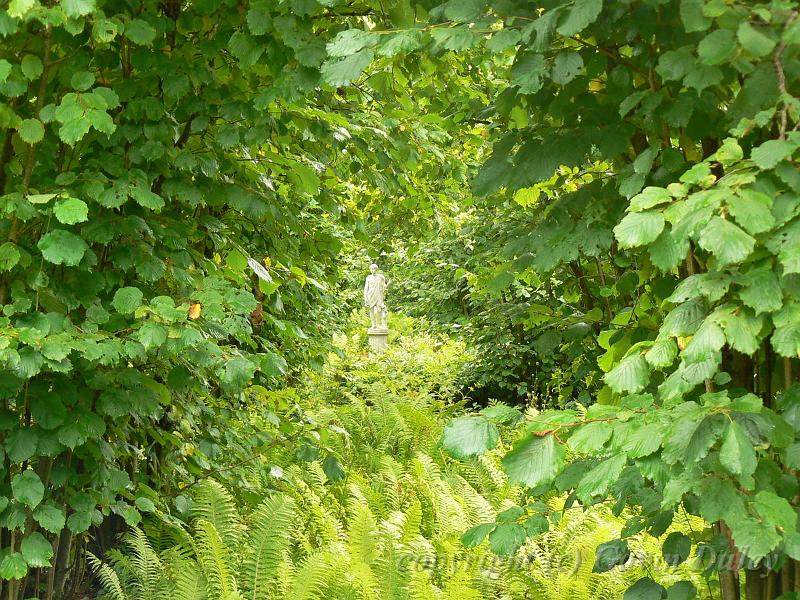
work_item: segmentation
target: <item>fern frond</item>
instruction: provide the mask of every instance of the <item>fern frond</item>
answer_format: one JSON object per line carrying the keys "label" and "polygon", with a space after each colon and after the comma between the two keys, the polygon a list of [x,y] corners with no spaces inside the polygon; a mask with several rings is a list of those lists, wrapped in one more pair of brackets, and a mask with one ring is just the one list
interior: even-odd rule
{"label": "fern frond", "polygon": [[240,572],[240,578],[243,595],[250,600],[260,600],[268,597],[281,563],[287,559],[287,551],[290,544],[292,529],[297,518],[295,501],[285,495],[277,494],[265,500],[258,508],[249,522],[249,532],[244,547],[244,557]]}
{"label": "fern frond", "polygon": [[89,563],[100,582],[102,587],[103,594],[102,598],[106,598],[109,600],[129,600],[124,590],[118,574],[108,565],[104,563],[92,553],[87,553]]}
{"label": "fern frond", "polygon": [[195,553],[199,564],[206,579],[212,596],[220,598],[234,598],[238,592],[234,574],[233,555],[227,547],[213,523],[200,518],[196,523]]}
{"label": "fern frond", "polygon": [[236,548],[241,538],[241,526],[233,497],[221,484],[211,479],[200,482],[196,489],[192,514],[193,519],[205,521],[212,524],[225,545],[229,548]]}

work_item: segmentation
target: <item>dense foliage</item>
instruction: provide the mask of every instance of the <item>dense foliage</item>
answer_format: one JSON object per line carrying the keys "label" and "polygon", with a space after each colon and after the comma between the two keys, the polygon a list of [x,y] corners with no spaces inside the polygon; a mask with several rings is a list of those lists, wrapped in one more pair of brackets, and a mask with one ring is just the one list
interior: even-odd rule
{"label": "dense foliage", "polygon": [[[462,337],[472,362],[459,368],[466,386],[537,410],[487,408],[455,419],[443,431],[442,446],[470,468],[497,455],[510,480],[529,488],[490,523],[477,523],[463,542],[512,553],[540,533],[542,498],[620,516],[626,525],[608,534],[598,569],[620,574],[637,534],[663,535],[674,520],[706,519],[704,531],[663,538],[664,554],[686,559],[690,550],[717,558],[707,566],[723,600],[790,598],[800,589],[800,440],[800,278],[800,183],[795,156],[800,145],[800,24],[796,2],[718,0],[394,0],[177,1],[9,0],[0,11],[0,315],[0,578],[6,599],[67,597],[86,582],[88,550],[101,558],[120,532],[142,524],[143,513],[183,513],[186,547],[210,545],[213,521],[190,511],[194,487],[232,507],[219,485],[235,497],[259,536],[259,501],[280,502],[278,482],[251,482],[243,465],[281,460],[284,473],[297,473],[296,461],[319,460],[329,481],[351,469],[385,483],[386,474],[335,443],[339,424],[307,415],[301,398],[280,388],[322,368],[332,329],[355,309],[360,272],[369,257],[383,256],[399,302]],[[692,586],[647,575],[625,592],[626,600],[691,597]],[[371,519],[344,494],[337,499],[340,531]],[[377,418],[361,392],[348,409]],[[434,457],[432,425],[423,450],[441,469],[447,459]],[[426,388],[447,374],[430,373],[414,385]],[[133,554],[154,556],[139,534]],[[288,587],[301,552],[281,576]],[[376,528],[387,515],[368,503]],[[418,418],[436,421],[432,405]],[[206,560],[180,551],[180,560]]]}
{"label": "dense foliage", "polygon": [[[361,357],[361,340],[341,338],[344,360],[332,359],[324,372],[293,392],[307,417],[337,429],[324,443],[347,465],[346,471],[332,471],[322,459],[297,464],[297,446],[288,445],[265,461],[241,469],[256,494],[238,505],[231,494],[211,479],[202,483],[192,492],[193,503],[184,514],[160,510],[129,536],[123,550],[111,552],[110,564],[95,560],[106,598],[115,600],[150,599],[314,598],[411,599],[476,599],[542,597],[618,599],[627,587],[649,570],[668,584],[691,572],[685,567],[678,569],[630,561],[629,569],[593,573],[596,546],[621,530],[624,522],[606,511],[563,510],[563,498],[553,496],[530,515],[530,530],[540,534],[516,554],[508,534],[524,490],[509,484],[500,467],[500,451],[467,462],[450,459],[437,444],[445,423],[454,410],[453,396],[458,386],[452,375],[465,359],[463,345],[418,333],[405,322],[394,323],[409,334],[395,336],[392,349],[378,362]],[[632,551],[642,559],[658,551],[658,541],[644,534],[631,540]],[[492,529],[495,519],[501,520],[487,544],[477,545],[462,533],[472,527]],[[508,440],[518,435],[513,429],[503,428]],[[689,522],[674,532],[691,531]]]}

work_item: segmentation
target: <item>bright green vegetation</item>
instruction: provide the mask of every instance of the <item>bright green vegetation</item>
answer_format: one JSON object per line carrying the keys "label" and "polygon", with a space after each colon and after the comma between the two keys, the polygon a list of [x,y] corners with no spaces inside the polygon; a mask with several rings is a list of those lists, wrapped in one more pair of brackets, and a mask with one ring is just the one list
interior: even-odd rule
{"label": "bright green vegetation", "polygon": [[[288,587],[312,552],[365,564],[362,582],[378,576],[363,552],[330,552],[325,543],[360,543],[347,532],[371,530],[385,549],[388,514],[416,510],[368,482],[427,476],[451,502],[452,516],[421,513],[418,531],[447,554],[477,552],[510,555],[548,538],[543,513],[561,504],[597,525],[602,582],[636,576],[624,600],[687,599],[697,592],[726,600],[790,600],[800,593],[800,364],[800,14],[790,0],[380,0],[8,0],[0,15],[0,598],[61,600],[92,591],[91,555],[104,559],[125,533],[144,530],[129,555],[178,586],[167,565],[174,560],[206,560],[215,549],[235,557],[227,572],[240,575],[240,545],[262,534],[266,512],[302,522],[278,576]],[[466,360],[396,367],[417,379],[394,389],[390,372],[358,377],[329,358],[334,332],[352,327],[366,260],[379,258],[392,282],[392,310],[423,318]],[[628,554],[648,534],[681,566],[672,573],[625,569]],[[251,526],[219,528],[193,504],[214,503]],[[369,454],[387,418],[413,421]],[[310,527],[312,492],[322,500],[329,529]],[[496,519],[480,524],[471,507],[482,496]],[[696,553],[710,559],[702,576],[682,565]],[[479,572],[455,574],[452,585],[481,586]],[[493,465],[495,489],[476,479],[478,465]],[[148,567],[145,537],[165,567]],[[207,567],[210,586],[234,585]],[[449,586],[445,573],[416,583]],[[513,574],[503,574],[494,586],[516,586]],[[169,540],[166,526],[190,536]],[[289,480],[309,489],[291,496]],[[178,543],[181,557],[159,554]],[[453,402],[464,392],[478,403]]]}
{"label": "bright green vegetation", "polygon": [[[351,343],[345,348],[348,358],[333,363],[294,395],[306,419],[316,421],[332,432],[325,443],[347,466],[347,474],[329,470],[321,459],[297,464],[295,445],[287,445],[267,463],[255,463],[239,470],[257,501],[238,501],[213,479],[204,481],[195,488],[186,516],[158,514],[130,535],[122,549],[111,552],[110,563],[98,567],[106,598],[168,600],[267,598],[460,599],[563,597],[613,599],[621,597],[627,587],[648,572],[644,565],[603,573],[593,572],[596,546],[619,534],[625,522],[605,510],[585,512],[578,508],[563,510],[563,497],[555,496],[539,502],[527,528],[537,536],[518,555],[508,556],[513,521],[517,520],[523,488],[509,485],[500,465],[500,452],[461,462],[448,457],[437,444],[452,409],[453,373],[458,373],[464,350],[461,345],[417,334],[393,340],[395,345],[379,362],[356,358],[364,346]],[[461,543],[462,533],[476,526],[483,528],[496,521],[500,523],[487,543],[470,548]],[[631,538],[631,551],[647,556],[661,551],[657,540],[639,534]],[[670,569],[662,564],[649,571],[666,583],[688,575],[687,569]],[[504,438],[517,437],[512,429],[504,428]],[[513,409],[496,404],[495,410],[511,413]],[[437,391],[429,389],[435,379]]]}

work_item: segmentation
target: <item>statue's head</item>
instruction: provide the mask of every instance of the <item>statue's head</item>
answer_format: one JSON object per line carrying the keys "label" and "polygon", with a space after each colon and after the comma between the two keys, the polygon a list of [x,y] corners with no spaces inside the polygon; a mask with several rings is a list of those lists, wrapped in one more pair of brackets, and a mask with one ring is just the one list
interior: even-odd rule
{"label": "statue's head", "polygon": [[378,271],[378,265],[374,263],[372,263],[369,268],[371,273],[375,275]]}

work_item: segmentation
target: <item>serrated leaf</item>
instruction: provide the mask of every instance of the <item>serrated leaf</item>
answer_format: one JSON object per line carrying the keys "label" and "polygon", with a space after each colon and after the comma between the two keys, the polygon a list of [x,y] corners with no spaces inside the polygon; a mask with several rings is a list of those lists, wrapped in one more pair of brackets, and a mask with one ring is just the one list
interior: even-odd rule
{"label": "serrated leaf", "polygon": [[371,45],[375,42],[373,36],[370,32],[355,28],[344,30],[338,33],[333,40],[326,45],[326,49],[329,56],[336,58],[341,58],[349,56]]}
{"label": "serrated leaf", "polygon": [[616,539],[598,545],[595,555],[596,557],[592,572],[599,573],[604,573],[619,565],[626,563],[630,557],[630,552],[627,540]]}
{"label": "serrated leaf", "polygon": [[693,583],[689,581],[678,581],[667,589],[667,600],[693,600],[696,596],[697,591]]}
{"label": "serrated leaf", "polygon": [[704,361],[715,355],[724,345],[726,340],[725,335],[722,329],[717,323],[707,318],[692,337],[689,343],[681,353],[683,360],[687,363],[696,363]]}
{"label": "serrated leaf", "polygon": [[737,30],[737,37],[742,47],[755,57],[760,58],[770,54],[777,42],[745,20],[744,19]]}
{"label": "serrated leaf", "polygon": [[16,500],[32,509],[38,507],[44,496],[44,485],[38,475],[33,471],[29,469],[14,476],[11,481],[11,486],[13,495]]}
{"label": "serrated leaf", "polygon": [[719,267],[741,262],[750,255],[755,245],[755,239],[734,224],[716,215],[709,222],[702,231],[698,240],[699,245],[704,249],[712,253],[717,259]]}
{"label": "serrated leaf", "polygon": [[574,79],[584,69],[584,63],[582,57],[577,52],[571,51],[566,51],[558,53],[553,62],[551,74],[553,82],[559,85],[565,85]]}
{"label": "serrated leaf", "polygon": [[6,436],[5,445],[6,453],[13,463],[20,463],[29,459],[35,454],[39,439],[37,433],[30,429],[18,429]]}
{"label": "serrated leaf", "polygon": [[576,428],[568,440],[568,444],[574,451],[582,453],[592,453],[600,450],[611,437],[612,431],[611,423],[599,421],[601,422],[590,422],[582,425]]}
{"label": "serrated leaf", "polygon": [[33,532],[28,535],[22,540],[20,548],[21,554],[28,565],[35,568],[50,567],[50,560],[53,555],[53,549],[51,544],[40,532]]}
{"label": "serrated leaf", "polygon": [[509,556],[515,553],[522,545],[526,539],[526,533],[523,527],[515,523],[503,523],[496,526],[494,530],[489,535],[489,542],[491,551],[501,556]]}
{"label": "serrated leaf", "polygon": [[497,427],[483,415],[461,417],[451,420],[444,429],[442,441],[443,447],[454,457],[462,459],[482,454],[488,450],[495,447],[499,437]]}
{"label": "serrated leaf", "polygon": [[21,139],[28,144],[35,144],[41,141],[44,136],[44,125],[37,119],[26,119],[21,121],[18,130]]}
{"label": "serrated leaf", "polygon": [[53,209],[53,213],[60,222],[64,224],[75,224],[83,222],[88,219],[88,206],[84,201],[73,198],[70,198],[57,202]]}
{"label": "serrated leaf", "polygon": [[741,227],[751,234],[757,234],[770,230],[775,224],[775,220],[771,210],[772,204],[771,198],[765,194],[751,189],[739,189],[734,197],[729,198],[727,203],[729,212]]}
{"label": "serrated leaf", "polygon": [[6,242],[0,246],[0,272],[9,271],[15,267],[19,262],[21,255],[16,245],[11,242]]}
{"label": "serrated leaf", "polygon": [[637,353],[626,357],[616,366],[604,376],[604,380],[615,393],[635,393],[642,390],[649,383],[650,375],[650,369],[645,359],[642,355]]}
{"label": "serrated leaf", "polygon": [[327,61],[322,65],[321,72],[324,81],[335,87],[342,87],[348,85],[359,77],[364,69],[372,62],[374,55],[372,51],[368,49],[363,49],[342,59],[331,61]]}
{"label": "serrated leaf", "polygon": [[576,492],[578,499],[585,504],[589,504],[594,497],[604,497],[609,488],[619,477],[626,463],[626,454],[619,454],[601,462],[582,477],[577,487]]}
{"label": "serrated leaf", "polygon": [[666,593],[665,588],[648,577],[640,579],[627,589],[623,596],[623,600],[660,600],[665,597]]}
{"label": "serrated leaf", "polygon": [[33,518],[42,528],[49,532],[57,534],[61,532],[66,522],[66,517],[62,509],[49,504],[40,504],[33,512]]}
{"label": "serrated leaf", "polygon": [[668,202],[672,202],[672,198],[667,190],[663,188],[649,186],[631,199],[628,210],[631,212],[640,212]]}
{"label": "serrated leaf", "polygon": [[127,38],[136,44],[148,46],[152,44],[156,37],[157,33],[156,31],[148,22],[141,19],[134,19],[125,24],[124,33]]}
{"label": "serrated leaf", "polygon": [[730,59],[736,50],[736,42],[732,31],[725,29],[718,29],[713,31],[700,41],[698,48],[698,55],[701,61],[707,65],[718,65]]}
{"label": "serrated leaf", "polygon": [[783,291],[777,276],[771,268],[762,268],[754,269],[743,274],[739,282],[744,288],[739,291],[739,296],[744,304],[754,309],[757,315],[766,312],[778,311],[783,306]]}
{"label": "serrated leaf", "polygon": [[95,10],[95,0],[60,0],[60,4],[65,14],[71,18],[76,18],[90,14]]}
{"label": "serrated leaf", "polygon": [[0,562],[0,578],[6,580],[22,579],[27,573],[27,564],[22,556],[19,552],[14,552],[9,554],[6,554]]}
{"label": "serrated leaf", "polygon": [[153,322],[148,322],[141,326],[137,333],[137,338],[147,351],[153,348],[157,348],[166,342],[167,336],[167,332],[165,328],[158,324]]}
{"label": "serrated leaf", "polygon": [[648,244],[655,241],[664,228],[665,223],[663,215],[657,212],[633,212],[627,214],[617,226],[613,230],[615,236],[623,248],[631,248]]}
{"label": "serrated leaf", "polygon": [[511,82],[519,88],[520,93],[525,94],[532,94],[538,92],[542,86],[542,78],[546,71],[546,62],[544,56],[540,54],[526,53],[516,59],[511,69]]}
{"label": "serrated leaf", "polygon": [[752,149],[751,154],[751,158],[759,169],[772,169],[781,161],[791,156],[797,146],[786,140],[769,140]]}
{"label": "serrated leaf", "polygon": [[551,482],[560,470],[564,463],[564,449],[557,443],[552,435],[541,436],[530,433],[520,439],[514,444],[513,448],[502,460],[502,464],[511,481],[523,483],[531,488],[542,484]]}
{"label": "serrated leaf", "polygon": [[676,342],[671,338],[656,340],[651,348],[645,353],[644,358],[652,367],[658,368],[662,368],[671,366],[678,354],[678,350]]}
{"label": "serrated leaf", "polygon": [[565,37],[570,37],[580,32],[595,21],[596,21],[602,10],[603,6],[603,0],[576,0],[575,2],[557,27],[557,31]]}
{"label": "serrated leaf", "polygon": [[112,304],[117,311],[122,314],[131,314],[142,304],[143,294],[137,287],[124,287],[118,289],[113,297]]}
{"label": "serrated leaf", "polygon": [[54,264],[72,266],[78,265],[83,257],[88,247],[82,238],[70,232],[63,230],[55,230],[41,237],[37,245],[40,250],[45,260]]}
{"label": "serrated leaf", "polygon": [[737,422],[731,421],[726,430],[723,443],[720,450],[720,462],[725,469],[732,474],[741,476],[746,478],[752,475],[755,470],[757,462],[753,442],[749,439],[741,426]]}
{"label": "serrated leaf", "polygon": [[483,541],[495,527],[495,523],[484,523],[471,528],[462,535],[461,540],[463,545],[467,547],[474,547],[483,542]]}

